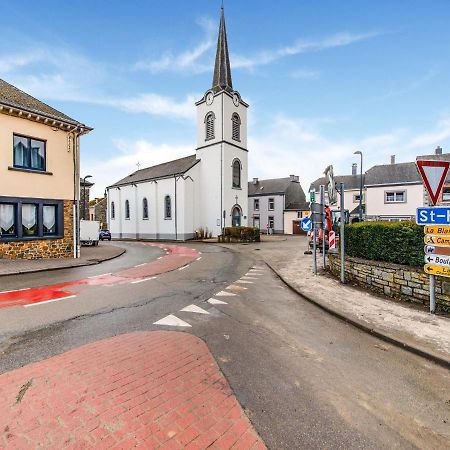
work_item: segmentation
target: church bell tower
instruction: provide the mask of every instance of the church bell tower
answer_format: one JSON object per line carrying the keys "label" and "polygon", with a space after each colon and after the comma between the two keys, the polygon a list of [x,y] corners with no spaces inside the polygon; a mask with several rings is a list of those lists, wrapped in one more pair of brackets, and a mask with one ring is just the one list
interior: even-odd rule
{"label": "church bell tower", "polygon": [[200,224],[215,236],[222,234],[223,227],[236,226],[247,226],[248,204],[248,185],[247,114],[248,104],[243,101],[238,91],[233,89],[224,12],[222,6],[213,79],[211,90],[207,90],[202,99],[196,103],[197,109],[197,159],[201,159],[200,208]]}

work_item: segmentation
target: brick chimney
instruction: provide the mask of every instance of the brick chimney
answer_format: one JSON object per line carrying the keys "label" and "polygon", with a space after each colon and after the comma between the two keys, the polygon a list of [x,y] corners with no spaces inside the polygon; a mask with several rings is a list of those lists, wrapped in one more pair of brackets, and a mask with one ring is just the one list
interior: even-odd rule
{"label": "brick chimney", "polygon": [[390,160],[390,164],[394,164],[396,163],[395,158],[396,158],[395,155],[391,155]]}
{"label": "brick chimney", "polygon": [[357,163],[352,163],[352,175],[355,176],[357,175]]}
{"label": "brick chimney", "polygon": [[258,183],[258,178],[253,178],[253,185],[259,184]]}
{"label": "brick chimney", "polygon": [[435,150],[435,154],[438,155],[442,155],[442,149],[439,145]]}

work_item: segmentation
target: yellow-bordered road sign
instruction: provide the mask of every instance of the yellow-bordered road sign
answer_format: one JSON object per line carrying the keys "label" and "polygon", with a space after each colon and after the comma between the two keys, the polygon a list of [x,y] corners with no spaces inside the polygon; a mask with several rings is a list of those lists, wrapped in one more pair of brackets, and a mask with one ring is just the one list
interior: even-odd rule
{"label": "yellow-bordered road sign", "polygon": [[425,244],[429,244],[437,246],[450,246],[450,235],[442,235],[428,234],[424,236],[424,242]]}
{"label": "yellow-bordered road sign", "polygon": [[447,234],[450,235],[450,226],[425,226],[424,229],[424,233],[426,234],[445,235]]}
{"label": "yellow-bordered road sign", "polygon": [[429,274],[447,277],[450,277],[450,267],[443,267],[429,264],[425,264],[424,269],[425,272]]}

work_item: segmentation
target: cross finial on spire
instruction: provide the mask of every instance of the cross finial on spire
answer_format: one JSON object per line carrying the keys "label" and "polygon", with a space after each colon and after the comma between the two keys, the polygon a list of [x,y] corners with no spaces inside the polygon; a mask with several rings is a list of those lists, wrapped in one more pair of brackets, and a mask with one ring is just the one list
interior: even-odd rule
{"label": "cross finial on spire", "polygon": [[215,66],[212,87],[215,91],[225,90],[229,91],[233,91],[229,57],[224,13],[223,4],[223,0],[222,1],[221,16],[220,21],[216,55]]}

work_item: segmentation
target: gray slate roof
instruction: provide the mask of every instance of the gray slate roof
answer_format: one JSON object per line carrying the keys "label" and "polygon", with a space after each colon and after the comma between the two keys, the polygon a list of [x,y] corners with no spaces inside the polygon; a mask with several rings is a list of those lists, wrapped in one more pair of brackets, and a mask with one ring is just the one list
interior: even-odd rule
{"label": "gray slate roof", "polygon": [[[360,174],[356,174],[358,175],[353,175],[335,176],[335,182],[339,185],[342,181],[344,184],[344,189],[346,190],[359,189],[360,185]],[[320,189],[320,185],[325,185],[325,191],[327,191],[328,179],[325,177],[321,177],[311,183],[309,191],[313,190],[318,193]],[[363,186],[365,181],[365,176],[363,173]]]}
{"label": "gray slate roof", "polygon": [[186,157],[153,166],[136,171],[108,187],[116,187],[126,185],[132,183],[143,182],[157,179],[166,178],[171,176],[184,174],[187,171],[201,160],[196,159],[196,155],[191,155]]}
{"label": "gray slate roof", "polygon": [[248,183],[248,196],[251,197],[272,195],[279,194],[285,194],[285,204],[287,210],[305,210],[309,208],[309,205],[305,198],[305,195],[300,183],[296,181],[291,181],[290,177],[271,179],[264,180],[260,180],[254,185],[252,181]]}
{"label": "gray slate roof", "polygon": [[223,5],[222,7],[217,46],[214,72],[212,86],[213,90],[217,92],[224,90],[231,92],[233,91],[232,85],[232,81],[228,47]]}
{"label": "gray slate roof", "polygon": [[75,125],[84,125],[74,119],[44,103],[12,85],[1,79],[0,80],[0,104],[12,107],[14,107],[26,110],[32,113],[36,113],[43,116]]}
{"label": "gray slate roof", "polygon": [[[366,186],[377,185],[391,184],[414,183],[422,183],[421,177],[416,167],[415,162],[407,162],[403,163],[379,165],[371,167],[366,173]],[[450,161],[450,153],[439,155],[436,154],[419,156],[417,159]]]}

